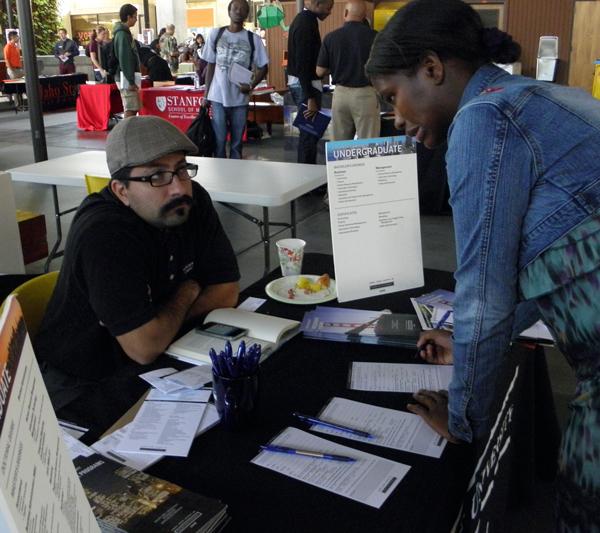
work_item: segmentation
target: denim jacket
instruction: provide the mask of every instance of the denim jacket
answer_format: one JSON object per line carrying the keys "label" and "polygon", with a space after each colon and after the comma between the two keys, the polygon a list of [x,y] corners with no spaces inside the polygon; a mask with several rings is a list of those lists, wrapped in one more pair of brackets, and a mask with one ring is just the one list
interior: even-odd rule
{"label": "denim jacket", "polygon": [[522,320],[519,311],[533,308],[519,303],[518,273],[546,249],[600,206],[600,103],[583,91],[512,75],[492,65],[485,65],[476,71],[466,87],[448,135],[447,167],[455,227],[458,269],[455,274],[456,288],[454,327],[454,372],[449,392],[449,430],[455,436],[467,441],[481,437],[489,426],[489,412],[494,395],[495,377],[509,344],[515,321]]}

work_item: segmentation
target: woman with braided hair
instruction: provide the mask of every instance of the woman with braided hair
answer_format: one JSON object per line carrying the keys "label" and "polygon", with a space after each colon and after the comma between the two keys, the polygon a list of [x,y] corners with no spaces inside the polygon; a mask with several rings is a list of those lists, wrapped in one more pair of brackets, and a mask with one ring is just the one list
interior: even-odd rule
{"label": "woman with braided hair", "polygon": [[577,387],[560,453],[558,489],[558,528],[562,531],[600,532],[600,318],[600,103],[585,92],[509,74],[492,63],[510,63],[517,60],[521,49],[504,31],[484,28],[477,12],[461,0],[414,0],[398,11],[375,40],[365,69],[375,89],[395,107],[396,125],[430,148],[448,140],[446,162],[456,236],[457,263],[453,338],[435,330],[422,335],[419,344],[421,357],[430,362],[454,363],[454,375],[447,394],[420,390],[409,409],[423,417],[434,429],[452,441],[470,441],[484,437],[490,426],[490,405],[494,395],[495,378],[511,339],[541,316],[576,374]]}

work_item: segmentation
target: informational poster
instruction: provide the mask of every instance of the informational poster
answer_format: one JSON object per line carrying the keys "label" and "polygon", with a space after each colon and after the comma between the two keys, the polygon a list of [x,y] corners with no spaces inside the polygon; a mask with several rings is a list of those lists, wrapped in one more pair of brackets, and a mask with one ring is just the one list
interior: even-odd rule
{"label": "informational poster", "polygon": [[0,530],[14,532],[100,532],[99,528],[66,447],[36,360],[19,304],[15,298],[9,298],[5,303],[0,322]]}
{"label": "informational poster", "polygon": [[329,204],[338,300],[342,302],[419,287],[424,284],[423,273],[418,195],[416,148],[411,137],[400,136],[384,138],[328,142],[326,148]]}

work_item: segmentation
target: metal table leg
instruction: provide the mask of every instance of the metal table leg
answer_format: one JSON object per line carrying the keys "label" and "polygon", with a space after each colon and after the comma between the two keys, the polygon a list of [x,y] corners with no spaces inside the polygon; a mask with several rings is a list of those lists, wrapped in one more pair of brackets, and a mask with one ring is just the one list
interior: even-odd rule
{"label": "metal table leg", "polygon": [[265,277],[270,271],[270,235],[269,216],[269,212],[268,207],[263,207],[263,233],[264,255],[265,264],[264,273]]}
{"label": "metal table leg", "polygon": [[61,217],[67,214],[77,210],[77,207],[71,208],[61,212],[59,202],[57,186],[52,184],[52,189],[55,215],[55,222],[57,234],[57,239],[50,252],[44,266],[44,272],[49,272],[50,263],[56,258],[62,256],[64,252],[62,251],[57,251],[62,241],[62,232]]}

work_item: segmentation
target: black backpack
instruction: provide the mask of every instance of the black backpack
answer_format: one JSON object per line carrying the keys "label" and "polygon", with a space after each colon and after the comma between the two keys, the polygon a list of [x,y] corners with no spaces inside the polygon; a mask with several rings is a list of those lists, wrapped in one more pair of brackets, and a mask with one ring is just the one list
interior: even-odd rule
{"label": "black backpack", "polygon": [[119,67],[119,63],[118,59],[115,54],[114,49],[113,41],[111,40],[102,45],[102,64],[104,68],[110,76],[114,77],[117,72]]}
{"label": "black backpack", "polygon": [[201,107],[197,116],[187,130],[186,134],[191,141],[197,146],[198,150],[197,155],[205,157],[212,157],[215,149],[215,138],[207,107]]}
{"label": "black backpack", "polygon": [[[249,41],[250,49],[250,58],[248,68],[248,70],[252,70],[253,59],[255,50],[255,45],[253,36],[254,34],[246,29],[247,35]],[[215,39],[213,44],[213,48],[215,55],[217,51],[217,44],[225,30],[229,26],[224,26],[219,28]]]}

